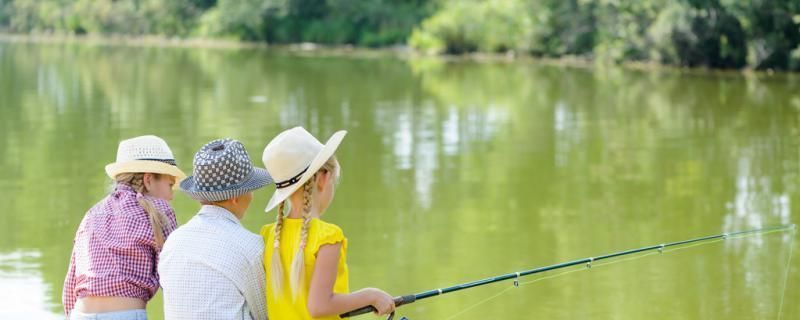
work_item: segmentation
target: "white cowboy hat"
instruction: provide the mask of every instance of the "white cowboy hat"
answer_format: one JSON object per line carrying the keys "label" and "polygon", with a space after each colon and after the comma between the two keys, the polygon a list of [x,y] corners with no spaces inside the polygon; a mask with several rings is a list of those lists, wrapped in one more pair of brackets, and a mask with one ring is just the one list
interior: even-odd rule
{"label": "white cowboy hat", "polygon": [[324,145],[302,127],[294,127],[279,134],[266,146],[262,157],[265,167],[275,181],[276,190],[266,207],[264,211],[269,211],[286,199],[311,178],[334,153],[343,139],[347,132],[343,130],[335,132]]}
{"label": "white cowboy hat", "polygon": [[265,169],[254,167],[245,148],[239,141],[232,139],[217,139],[206,144],[196,153],[193,162],[193,175],[185,179],[180,185],[180,189],[193,199],[200,201],[222,201],[233,198],[260,188],[272,182],[272,178]]}
{"label": "white cowboy hat", "polygon": [[154,173],[170,175],[176,178],[176,187],[187,175],[177,167],[173,154],[165,141],[157,136],[149,135],[145,135],[121,141],[119,144],[116,158],[116,162],[106,165],[105,170],[108,176],[113,180],[118,174],[125,173]]}

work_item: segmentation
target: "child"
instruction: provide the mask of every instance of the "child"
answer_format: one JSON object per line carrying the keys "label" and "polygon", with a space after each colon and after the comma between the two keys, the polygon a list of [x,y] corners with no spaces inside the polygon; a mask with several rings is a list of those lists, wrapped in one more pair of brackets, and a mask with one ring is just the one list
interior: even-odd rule
{"label": "child", "polygon": [[272,182],[266,170],[254,167],[245,148],[239,141],[232,139],[217,139],[204,145],[194,156],[192,176],[187,177],[179,186],[183,192],[203,205],[192,219],[172,233],[161,251],[158,268],[163,291],[165,320],[184,319],[203,320],[229,319],[246,320],[266,320],[265,275],[263,264],[263,253],[264,245],[262,237],[247,230],[241,223],[251,203],[254,191]]}
{"label": "child", "polygon": [[324,145],[300,126],[279,133],[265,148],[263,158],[266,169],[273,178],[277,189],[266,207],[267,212],[278,206],[277,222],[263,226],[260,233],[265,240],[264,264],[267,274],[267,311],[270,319],[338,319],[339,314],[370,305],[381,315],[392,312],[395,306],[391,296],[378,289],[368,287],[349,294],[348,273],[346,262],[347,240],[338,226],[319,220],[334,197],[335,184],[340,174],[340,169],[334,153],[347,132],[343,131],[336,132]]}
{"label": "child", "polygon": [[106,166],[106,174],[116,181],[115,189],[87,212],[76,233],[72,255],[63,290],[62,300],[65,312],[69,319],[146,319],[145,306],[159,288],[159,281],[156,271],[157,257],[166,237],[176,228],[176,218],[173,210],[168,203],[173,197],[173,185],[186,176],[177,166],[172,153],[164,140],[155,136],[142,136],[120,142],[116,162]]}

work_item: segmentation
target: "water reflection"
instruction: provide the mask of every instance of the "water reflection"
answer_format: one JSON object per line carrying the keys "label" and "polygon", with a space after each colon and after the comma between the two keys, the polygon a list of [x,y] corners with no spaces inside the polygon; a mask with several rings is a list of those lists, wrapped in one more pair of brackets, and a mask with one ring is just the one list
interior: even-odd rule
{"label": "water reflection", "polygon": [[736,181],[736,192],[734,200],[727,205],[730,212],[725,218],[724,224],[727,230],[734,230],[760,228],[764,227],[768,222],[784,224],[791,223],[790,199],[788,194],[771,190],[771,177],[754,175],[751,172],[751,162],[749,158],[743,157],[739,160]]}
{"label": "water reflection", "polygon": [[0,311],[0,318],[7,319],[61,319],[56,315],[49,311],[58,306],[50,300],[53,289],[51,285],[45,282],[40,270],[40,263],[41,253],[37,251],[32,251],[16,250],[18,251],[0,253],[0,300],[4,306]]}
{"label": "water reflection", "polygon": [[555,148],[554,152],[555,156],[555,163],[557,167],[565,167],[570,158],[572,149],[580,146],[583,133],[577,119],[581,115],[572,112],[564,102],[557,102],[554,108],[554,112],[553,127],[555,131]]}

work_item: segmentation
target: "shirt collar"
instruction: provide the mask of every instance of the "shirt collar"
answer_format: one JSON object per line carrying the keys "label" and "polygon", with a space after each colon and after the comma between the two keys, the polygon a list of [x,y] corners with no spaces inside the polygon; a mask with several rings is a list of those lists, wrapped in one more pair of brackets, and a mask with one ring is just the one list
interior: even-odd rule
{"label": "shirt collar", "polygon": [[214,205],[203,205],[198,213],[199,216],[213,217],[222,218],[233,222],[239,225],[241,225],[239,220],[233,213],[226,209],[222,207]]}
{"label": "shirt collar", "polygon": [[135,192],[135,190],[130,186],[124,183],[116,183],[115,187],[115,191],[120,191]]}

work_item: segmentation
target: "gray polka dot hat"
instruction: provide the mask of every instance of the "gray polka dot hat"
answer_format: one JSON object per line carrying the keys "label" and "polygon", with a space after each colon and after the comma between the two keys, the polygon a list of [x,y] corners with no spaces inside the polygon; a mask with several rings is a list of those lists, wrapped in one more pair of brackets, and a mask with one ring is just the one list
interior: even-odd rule
{"label": "gray polka dot hat", "polygon": [[239,141],[232,139],[219,139],[210,142],[203,146],[195,155],[193,162],[193,175],[186,178],[180,184],[180,189],[193,199],[201,201],[221,201],[233,198],[262,187],[273,182],[272,178],[265,169],[254,167],[244,147]]}

